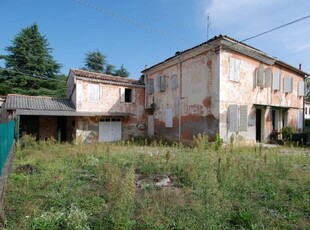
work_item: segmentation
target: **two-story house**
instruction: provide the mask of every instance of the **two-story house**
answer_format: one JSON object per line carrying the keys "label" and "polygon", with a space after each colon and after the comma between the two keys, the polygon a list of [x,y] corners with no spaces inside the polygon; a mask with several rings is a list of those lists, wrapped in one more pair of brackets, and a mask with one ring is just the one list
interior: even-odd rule
{"label": "two-story house", "polygon": [[292,126],[296,132],[302,131],[303,125],[303,108],[305,89],[305,77],[309,74],[268,55],[261,51],[226,36],[221,35],[187,50],[175,53],[175,55],[161,62],[142,71],[145,76],[146,94],[146,109],[148,113],[148,133],[151,135],[155,134],[181,140],[192,140],[194,135],[205,133],[213,141],[217,133],[225,141],[229,141],[231,137],[235,139],[247,141],[267,141],[274,132],[278,132],[286,125]]}
{"label": "two-story house", "polygon": [[117,141],[123,139],[127,139],[131,136],[139,136],[143,134],[145,126],[144,109],[144,83],[138,80],[120,77],[80,70],[71,69],[68,76],[67,83],[67,98],[72,101],[77,114],[81,114],[81,116],[76,116],[75,121],[75,136],[80,137],[84,140],[90,140],[97,139],[101,142],[112,141]]}

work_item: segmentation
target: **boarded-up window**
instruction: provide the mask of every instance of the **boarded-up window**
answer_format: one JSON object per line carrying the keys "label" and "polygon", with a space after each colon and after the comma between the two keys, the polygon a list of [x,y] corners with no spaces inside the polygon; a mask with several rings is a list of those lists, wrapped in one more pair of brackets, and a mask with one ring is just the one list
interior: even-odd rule
{"label": "boarded-up window", "polygon": [[260,65],[256,70],[256,86],[260,87],[264,87],[264,74],[263,65]]}
{"label": "boarded-up window", "polygon": [[98,84],[90,84],[92,83],[88,84],[88,92],[89,100],[96,101],[100,100],[100,85]]}
{"label": "boarded-up window", "polygon": [[232,82],[233,81],[239,82],[240,80],[240,65],[241,61],[239,59],[231,58],[230,59],[230,64],[229,62],[230,66],[229,78]]}
{"label": "boarded-up window", "polygon": [[241,105],[240,108],[240,121],[239,130],[242,131],[247,131],[248,123],[247,109],[247,105]]}
{"label": "boarded-up window", "polygon": [[264,84],[265,87],[271,87],[272,71],[273,70],[269,67],[270,68],[265,69],[264,74],[265,81]]}
{"label": "boarded-up window", "polygon": [[176,90],[178,87],[178,80],[177,75],[173,75],[171,78],[171,88],[172,90]]}
{"label": "boarded-up window", "polygon": [[299,81],[298,84],[298,96],[305,96],[305,86],[304,81]]}
{"label": "boarded-up window", "polygon": [[280,90],[280,73],[278,72],[274,72],[273,74],[272,85],[272,89],[275,90]]}
{"label": "boarded-up window", "polygon": [[283,87],[284,93],[291,93],[292,91],[292,78],[290,77],[284,77],[284,83]]}
{"label": "boarded-up window", "polygon": [[173,119],[172,108],[168,108],[167,107],[166,112],[165,127],[168,128],[172,128],[173,126]]}
{"label": "boarded-up window", "polygon": [[148,94],[150,95],[154,93],[154,79],[149,79],[148,84]]}
{"label": "boarded-up window", "polygon": [[228,121],[229,131],[233,132],[237,132],[238,130],[238,105],[234,104],[230,105],[229,108]]}
{"label": "boarded-up window", "polygon": [[303,112],[302,111],[298,111],[298,129],[302,129],[303,127]]}
{"label": "boarded-up window", "polygon": [[156,94],[158,92],[160,92],[161,80],[161,76],[156,76],[155,81],[155,90]]}

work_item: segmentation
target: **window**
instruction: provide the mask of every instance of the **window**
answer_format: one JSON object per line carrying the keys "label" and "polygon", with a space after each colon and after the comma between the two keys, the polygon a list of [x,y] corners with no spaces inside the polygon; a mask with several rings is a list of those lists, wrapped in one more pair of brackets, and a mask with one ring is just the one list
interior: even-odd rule
{"label": "window", "polygon": [[178,80],[177,75],[173,75],[172,77],[171,75],[171,88],[173,91],[177,89],[178,87]]}
{"label": "window", "polygon": [[305,86],[304,81],[299,81],[298,84],[298,96],[305,96]]}
{"label": "window", "polygon": [[266,68],[264,72],[264,86],[267,87],[271,87],[272,71],[273,70],[269,67],[270,68]]}
{"label": "window", "polygon": [[165,127],[168,128],[172,128],[173,126],[173,119],[172,108],[168,108],[167,107],[166,112]]}
{"label": "window", "polygon": [[247,105],[241,105],[240,108],[240,121],[239,130],[242,131],[247,131],[248,123],[247,109]]}
{"label": "window", "polygon": [[100,85],[98,84],[90,84],[92,83],[88,84],[88,92],[89,100],[96,101],[100,100]]}
{"label": "window", "polygon": [[166,76],[157,76],[156,79],[156,92],[164,92],[166,89]]}
{"label": "window", "polygon": [[239,82],[240,80],[240,65],[241,61],[239,59],[231,58],[230,57],[230,61],[229,65],[230,63],[229,75],[229,79],[232,81]]}
{"label": "window", "polygon": [[135,101],[135,91],[134,89],[126,88],[120,88],[120,100],[121,102],[134,103]]}
{"label": "window", "polygon": [[284,93],[291,93],[292,91],[292,78],[287,76],[288,77],[284,77],[283,82],[284,80],[284,84],[283,87]]}
{"label": "window", "polygon": [[256,86],[260,87],[264,87],[264,74],[263,65],[259,64],[261,65],[256,69]]}
{"label": "window", "polygon": [[280,90],[280,73],[278,72],[274,72],[273,74],[272,85],[272,89],[275,90]]}
{"label": "window", "polygon": [[154,93],[154,79],[149,79],[148,86],[148,94],[150,95]]}
{"label": "window", "polygon": [[238,130],[238,105],[234,104],[233,104],[229,106],[228,123],[229,127],[229,131],[233,132],[237,132]]}

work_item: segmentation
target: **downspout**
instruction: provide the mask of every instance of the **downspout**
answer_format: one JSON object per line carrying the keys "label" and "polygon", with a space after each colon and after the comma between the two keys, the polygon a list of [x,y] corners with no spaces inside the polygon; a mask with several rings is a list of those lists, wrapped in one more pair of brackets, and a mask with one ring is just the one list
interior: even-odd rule
{"label": "downspout", "polygon": [[182,122],[182,108],[181,104],[182,100],[182,63],[179,57],[179,61],[180,75],[180,91],[179,106],[179,128],[178,132],[179,131],[178,135],[179,137],[179,141],[181,141],[181,132],[182,132],[181,128]]}

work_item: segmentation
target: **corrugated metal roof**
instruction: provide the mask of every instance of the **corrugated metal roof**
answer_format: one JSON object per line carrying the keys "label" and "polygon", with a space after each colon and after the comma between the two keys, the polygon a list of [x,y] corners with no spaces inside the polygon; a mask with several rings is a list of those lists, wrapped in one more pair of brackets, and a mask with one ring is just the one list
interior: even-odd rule
{"label": "corrugated metal roof", "polygon": [[89,78],[107,81],[107,82],[112,84],[115,83],[122,83],[134,85],[144,85],[144,83],[138,80],[132,79],[126,77],[114,76],[106,74],[93,72],[89,71],[73,69],[69,70],[76,76],[80,77]]}
{"label": "corrugated metal roof", "polygon": [[23,95],[9,94],[6,99],[5,108],[9,110],[14,110],[18,109],[27,110],[35,110],[56,111],[75,111],[74,105],[72,103],[69,99],[61,98],[42,97],[40,96],[29,96]]}

